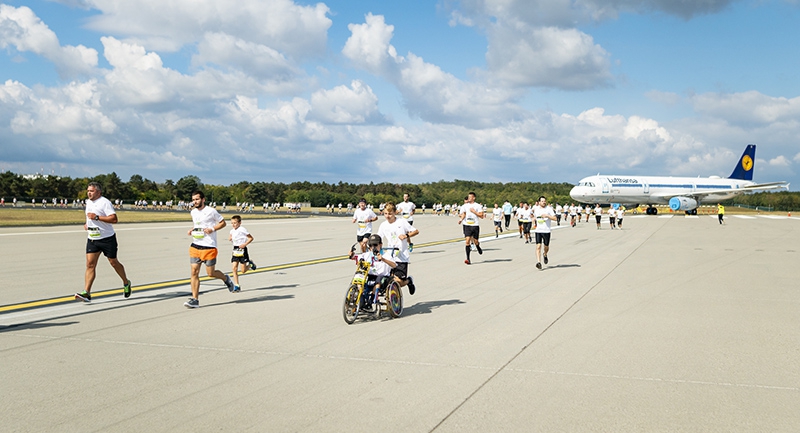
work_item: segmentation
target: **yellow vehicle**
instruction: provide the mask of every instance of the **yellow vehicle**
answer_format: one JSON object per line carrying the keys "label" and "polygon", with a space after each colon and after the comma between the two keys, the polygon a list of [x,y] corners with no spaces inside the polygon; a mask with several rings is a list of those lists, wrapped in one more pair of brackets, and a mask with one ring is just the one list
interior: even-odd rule
{"label": "yellow vehicle", "polygon": [[357,269],[346,293],[343,308],[343,316],[346,323],[350,324],[354,323],[360,313],[368,314],[375,319],[380,318],[382,309],[386,309],[392,318],[398,318],[402,313],[402,290],[393,276],[384,277],[385,283],[381,284],[378,290],[374,290],[376,280],[369,278],[369,271],[371,267],[371,262],[359,258]]}

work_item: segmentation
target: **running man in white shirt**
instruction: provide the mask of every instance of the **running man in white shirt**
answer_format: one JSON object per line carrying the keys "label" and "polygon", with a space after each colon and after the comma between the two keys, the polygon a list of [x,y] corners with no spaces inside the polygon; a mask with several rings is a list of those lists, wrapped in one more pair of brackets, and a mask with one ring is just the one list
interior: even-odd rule
{"label": "running man in white shirt", "polygon": [[192,297],[183,305],[189,308],[199,308],[199,291],[200,283],[199,274],[201,265],[205,264],[207,275],[224,281],[229,291],[233,293],[234,285],[230,277],[215,268],[217,260],[217,245],[216,232],[225,227],[226,223],[223,217],[214,209],[205,205],[205,197],[202,191],[193,191],[192,196],[192,209],[191,214],[193,222],[193,228],[186,233],[194,239],[189,250],[190,260]]}
{"label": "running man in white shirt", "polygon": [[602,208],[600,204],[596,204],[596,205],[593,211],[595,215],[596,224],[598,230],[601,229]]}
{"label": "running man in white shirt", "polygon": [[[357,243],[361,243],[361,247],[360,251],[366,251],[367,243],[369,238],[372,233],[372,222],[377,221],[378,217],[372,210],[367,208],[366,198],[363,198],[359,201],[357,209],[354,211],[353,216],[352,223],[357,224]],[[357,248],[354,244],[351,251],[355,252]]]}
{"label": "running man in white shirt", "polygon": [[[409,200],[409,194],[405,193],[404,192],[403,201],[395,206],[399,215],[409,223],[409,225],[413,226],[414,221],[413,217],[415,213],[416,205]],[[413,243],[409,242],[409,251],[413,251]]]}
{"label": "running man in white shirt", "polygon": [[126,299],[131,295],[131,282],[128,280],[124,266],[117,260],[118,244],[114,229],[112,225],[118,222],[117,215],[111,202],[106,198],[102,196],[102,189],[100,183],[92,182],[87,185],[87,196],[85,212],[86,220],[84,227],[88,234],[86,249],[85,287],[83,291],[74,295],[75,299],[90,303],[92,286],[96,276],[96,268],[101,252],[106,256],[109,262],[123,282],[123,294]]}
{"label": "running man in white shirt", "polygon": [[465,238],[466,244],[465,248],[466,256],[465,264],[471,264],[470,258],[471,246],[474,244],[479,254],[483,254],[479,243],[480,228],[479,221],[484,217],[483,208],[480,204],[475,203],[475,193],[471,192],[467,195],[465,204],[461,207],[458,224],[463,224],[463,231]]}
{"label": "running man in white shirt", "polygon": [[522,224],[522,229],[526,244],[531,243],[531,234],[532,221],[533,209],[530,208],[528,203],[524,202],[521,207],[518,211],[518,216],[519,220]]}
{"label": "running man in white shirt", "polygon": [[[551,233],[551,221],[557,221],[554,210],[548,205],[545,196],[540,196],[537,206],[534,207],[534,217],[536,221],[536,227],[534,231],[535,235],[537,263],[536,267],[542,271],[542,262],[548,265],[548,256]],[[545,245],[542,251],[542,244]]]}
{"label": "running man in white shirt", "polygon": [[502,225],[503,223],[503,219],[504,213],[503,209],[499,207],[495,202],[493,212],[493,222],[494,222],[496,238],[498,238],[500,233],[503,231]]}

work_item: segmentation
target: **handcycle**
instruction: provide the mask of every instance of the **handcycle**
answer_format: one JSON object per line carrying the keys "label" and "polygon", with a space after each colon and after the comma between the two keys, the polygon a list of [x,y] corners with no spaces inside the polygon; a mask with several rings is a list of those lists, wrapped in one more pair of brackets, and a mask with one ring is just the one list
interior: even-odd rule
{"label": "handcycle", "polygon": [[402,314],[403,306],[402,291],[395,277],[391,276],[383,278],[386,282],[376,290],[374,286],[376,281],[371,281],[368,274],[372,263],[359,258],[357,269],[346,293],[343,308],[343,316],[346,323],[353,324],[361,312],[375,319],[379,319],[384,308],[392,318],[397,318]]}

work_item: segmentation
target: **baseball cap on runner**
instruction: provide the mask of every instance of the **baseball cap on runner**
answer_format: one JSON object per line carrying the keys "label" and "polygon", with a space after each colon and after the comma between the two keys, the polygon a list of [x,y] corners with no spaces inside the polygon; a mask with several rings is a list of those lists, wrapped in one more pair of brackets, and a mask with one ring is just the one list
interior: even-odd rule
{"label": "baseball cap on runner", "polygon": [[369,237],[368,241],[368,245],[371,247],[373,246],[377,246],[382,244],[382,239],[380,235],[374,234]]}

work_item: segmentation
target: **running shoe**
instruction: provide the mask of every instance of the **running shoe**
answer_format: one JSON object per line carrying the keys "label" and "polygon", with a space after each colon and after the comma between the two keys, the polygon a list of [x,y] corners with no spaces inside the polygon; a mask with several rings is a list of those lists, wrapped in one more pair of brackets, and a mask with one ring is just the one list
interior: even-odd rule
{"label": "running shoe", "polygon": [[498,232],[496,232],[496,238],[500,237],[499,236]]}
{"label": "running shoe", "polygon": [[188,301],[184,303],[184,306],[188,308],[198,308],[200,307],[199,302],[199,300],[194,298],[189,298],[189,300]]}
{"label": "running shoe", "polygon": [[123,288],[124,297],[127,298],[131,295],[131,284],[130,280],[128,280],[126,285]]}
{"label": "running shoe", "polygon": [[548,264],[549,261],[547,255],[544,255],[543,258],[544,259],[544,263],[545,265]]}
{"label": "running shoe", "polygon": [[483,254],[482,247],[481,249],[480,245],[476,245],[476,248],[480,256],[481,255]]}
{"label": "running shoe", "polygon": [[414,251],[413,250],[414,244],[410,242],[409,243],[409,253]]}
{"label": "running shoe", "polygon": [[251,271],[255,271],[257,268],[256,264],[251,261],[249,262],[249,266],[251,270]]}
{"label": "running shoe", "polygon": [[407,284],[409,292],[410,295],[414,295],[415,291],[415,287],[412,276],[408,276],[408,284]]}
{"label": "running shoe", "polygon": [[465,264],[470,265],[471,263],[469,259],[466,259],[464,262]]}
{"label": "running shoe", "polygon": [[537,262],[536,267],[537,269],[542,270],[542,264],[539,262]]}
{"label": "running shoe", "polygon": [[77,293],[73,297],[77,300],[82,300],[83,302],[87,302],[87,303],[91,301],[91,295],[90,293],[86,291],[81,291],[83,292]]}
{"label": "running shoe", "polygon": [[241,291],[241,289],[239,285],[234,285],[234,290],[233,288],[232,292],[237,293]]}
{"label": "running shoe", "polygon": [[226,276],[226,280],[225,283],[229,291],[230,292],[234,292],[234,284],[230,276]]}

